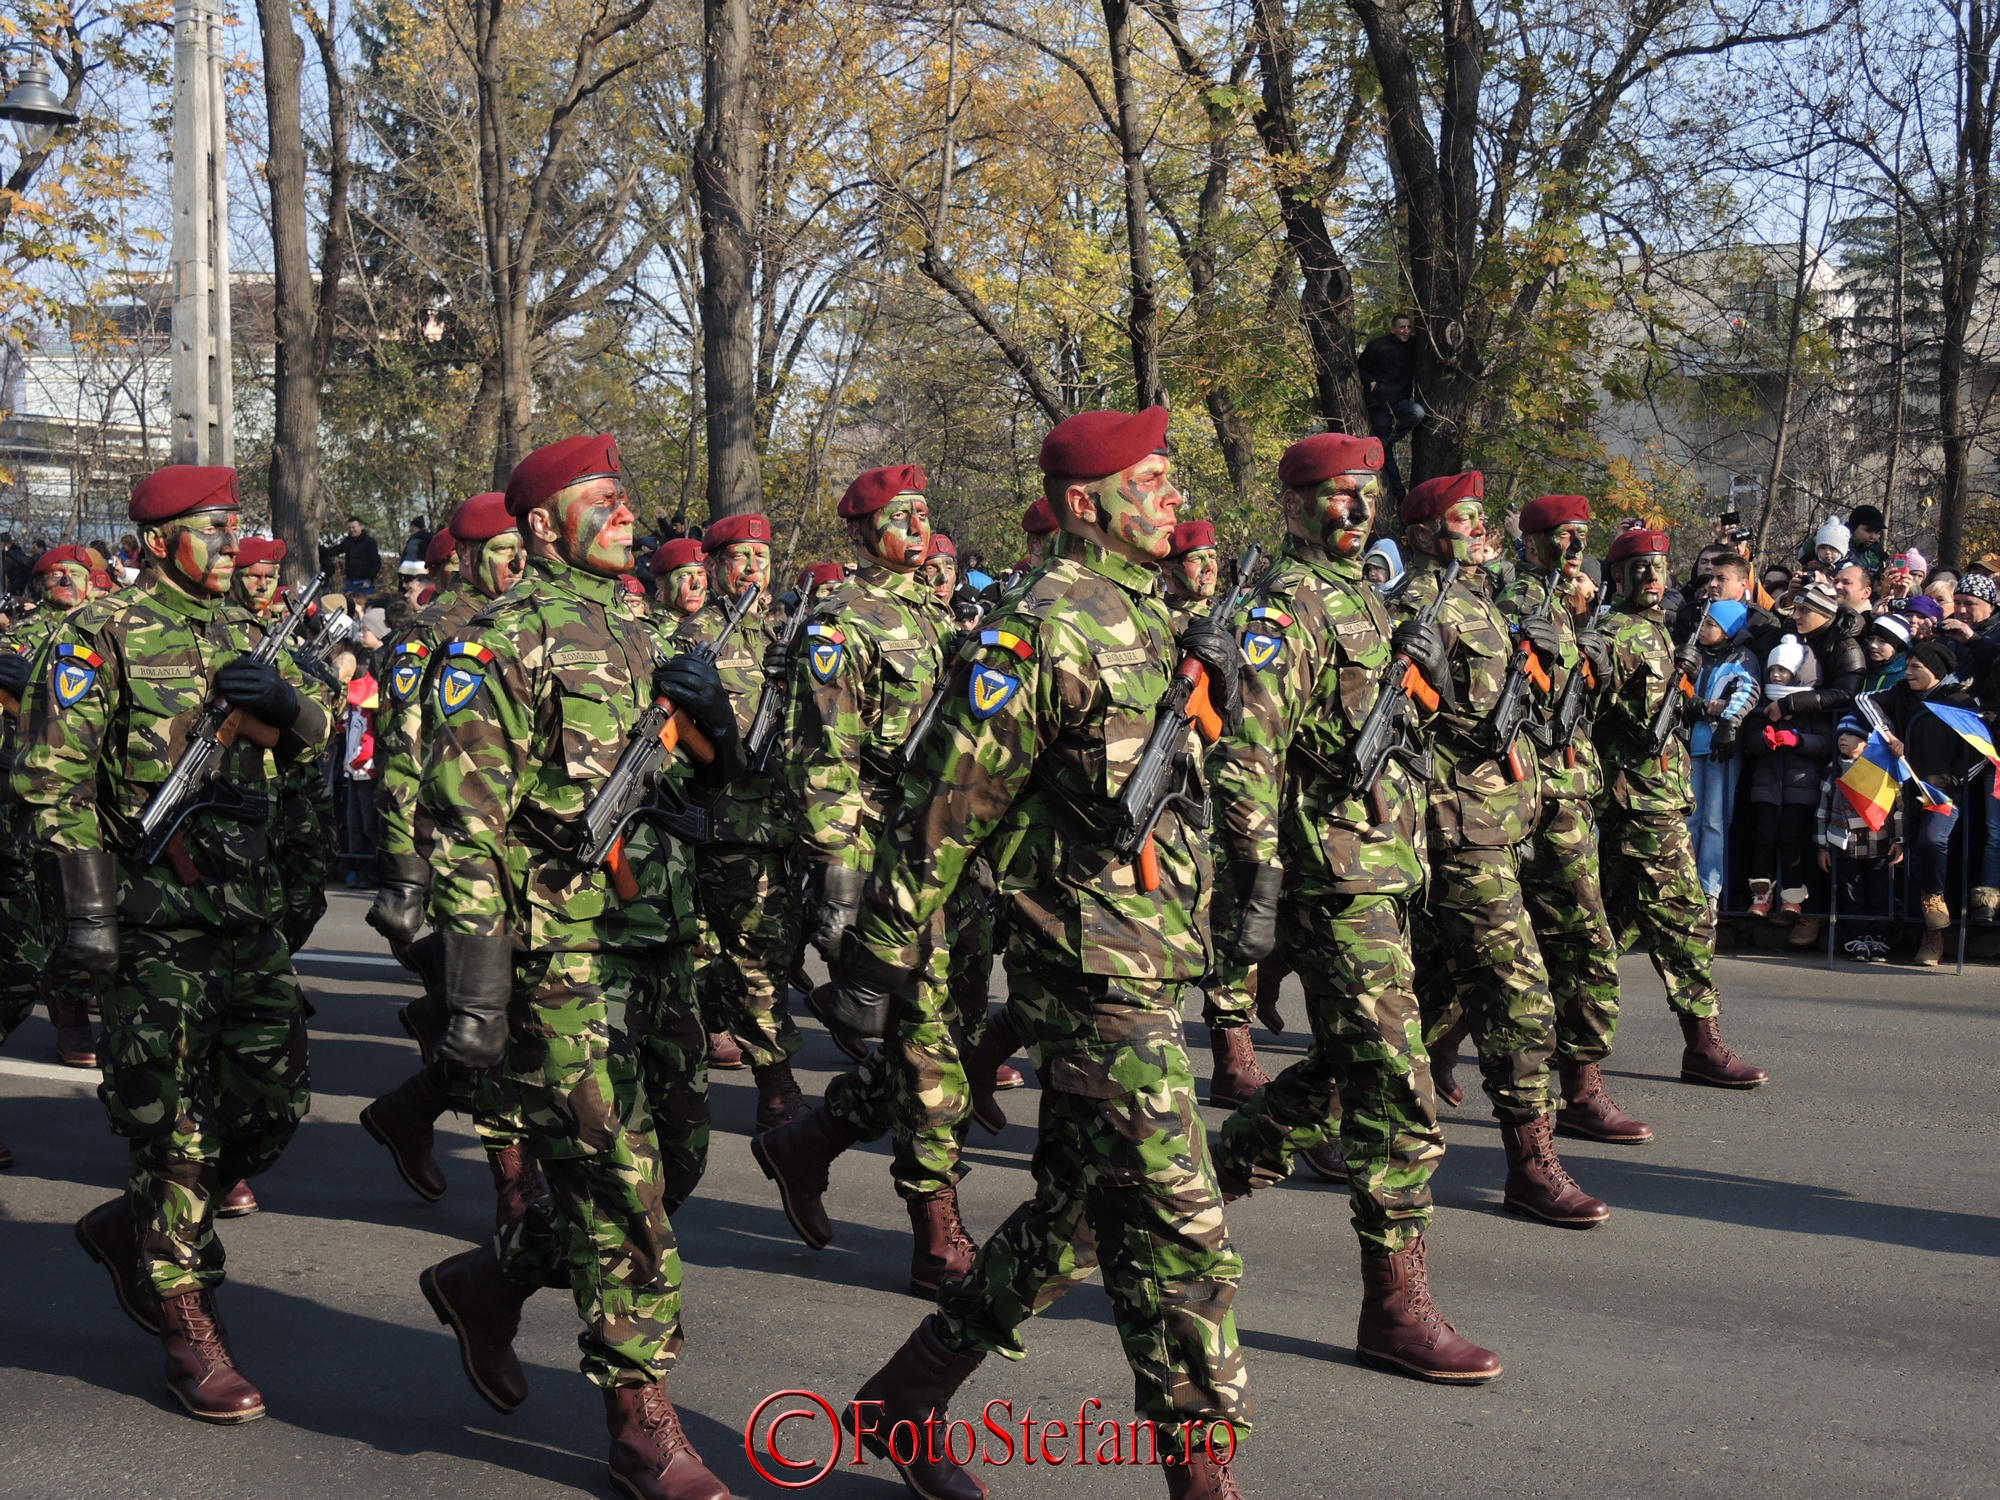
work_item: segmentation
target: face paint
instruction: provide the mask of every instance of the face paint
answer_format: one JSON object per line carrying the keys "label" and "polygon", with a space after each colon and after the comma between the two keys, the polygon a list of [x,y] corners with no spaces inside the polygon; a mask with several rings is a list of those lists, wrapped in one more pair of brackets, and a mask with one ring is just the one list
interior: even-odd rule
{"label": "face paint", "polygon": [[232,593],[247,607],[260,617],[270,614],[275,605],[279,584],[279,569],[276,563],[259,563],[248,568],[235,570],[232,580]]}
{"label": "face paint", "polygon": [[896,572],[913,574],[920,565],[931,536],[927,501],[919,494],[907,493],[896,496],[869,517],[872,545],[869,549],[875,560]]}
{"label": "face paint", "polygon": [[190,593],[219,596],[228,591],[238,547],[239,515],[235,509],[204,509],[165,522],[160,533],[166,546],[161,570]]}
{"label": "face paint", "polygon": [[485,597],[496,598],[513,587],[524,574],[527,555],[525,539],[518,530],[509,530],[473,544],[468,576],[477,590]]}
{"label": "face paint", "polygon": [[739,542],[729,544],[707,561],[711,585],[734,601],[751,582],[757,584],[761,593],[768,592],[770,577],[770,550],[767,544],[760,542]]}
{"label": "face paint", "polygon": [[669,602],[682,613],[691,615],[699,611],[707,602],[708,582],[706,571],[700,564],[690,564],[672,570],[666,579],[666,596]]}
{"label": "face paint", "polygon": [[41,579],[41,594],[46,601],[63,608],[70,608],[87,601],[89,594],[89,569],[81,564],[61,563],[53,566]]}
{"label": "face paint", "polygon": [[1170,476],[1171,461],[1164,455],[1153,454],[1114,477],[1097,496],[1098,524],[1105,534],[1139,557],[1162,559],[1170,552],[1177,510],[1183,498]]}
{"label": "face paint", "polygon": [[1476,566],[1488,552],[1485,546],[1486,522],[1484,507],[1479,501],[1467,499],[1452,504],[1440,520],[1432,535],[1431,551],[1440,559],[1456,559],[1463,569]]}
{"label": "face paint", "polygon": [[569,564],[603,576],[615,576],[629,571],[633,561],[633,512],[622,484],[617,479],[601,478],[564,490],[556,499],[551,509],[559,555]]}
{"label": "face paint", "polygon": [[1214,595],[1219,574],[1218,552],[1214,549],[1200,548],[1170,562],[1177,594],[1190,599],[1209,599]]}
{"label": "face paint", "polygon": [[1666,580],[1667,564],[1663,554],[1648,554],[1625,559],[1621,574],[1621,579],[1625,600],[1644,608],[1653,608],[1658,606],[1664,594]]}
{"label": "face paint", "polygon": [[1364,552],[1379,502],[1380,480],[1373,472],[1351,470],[1321,483],[1304,506],[1303,518],[1309,536],[1335,556],[1354,557]]}
{"label": "face paint", "polygon": [[939,603],[949,604],[956,586],[956,565],[950,557],[934,557],[919,570],[919,577]]}
{"label": "face paint", "polygon": [[1559,569],[1564,579],[1574,579],[1581,573],[1588,532],[1587,524],[1579,522],[1566,522],[1549,531],[1530,534],[1526,539],[1529,558],[1536,571],[1545,574]]}

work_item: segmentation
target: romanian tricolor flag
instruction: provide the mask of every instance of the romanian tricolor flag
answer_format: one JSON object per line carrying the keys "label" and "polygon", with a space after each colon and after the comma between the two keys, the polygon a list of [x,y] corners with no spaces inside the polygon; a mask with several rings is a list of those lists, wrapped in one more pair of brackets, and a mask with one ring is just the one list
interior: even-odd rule
{"label": "romanian tricolor flag", "polygon": [[[2000,751],[1997,751],[1990,731],[1978,714],[1968,709],[1926,700],[1925,707],[1944,722],[1991,764],[2000,769]],[[2000,775],[1996,775],[1993,795],[2000,799]]]}
{"label": "romanian tricolor flag", "polygon": [[1888,748],[1878,730],[1870,733],[1863,751],[1838,778],[1838,785],[1856,814],[1862,818],[1871,831],[1879,831],[1887,821],[1896,799],[1898,789],[1897,758]]}

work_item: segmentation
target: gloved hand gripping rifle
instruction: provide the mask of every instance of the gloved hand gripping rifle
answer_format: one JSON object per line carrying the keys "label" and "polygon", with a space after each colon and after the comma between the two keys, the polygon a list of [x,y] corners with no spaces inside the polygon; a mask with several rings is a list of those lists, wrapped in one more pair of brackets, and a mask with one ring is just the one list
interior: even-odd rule
{"label": "gloved hand gripping rifle", "polygon": [[[1410,724],[1408,702],[1414,698],[1430,711],[1437,710],[1441,698],[1414,661],[1406,654],[1399,651],[1392,659],[1379,686],[1376,699],[1352,746],[1353,789],[1367,799],[1377,827],[1390,821],[1380,793],[1380,782],[1389,760],[1398,750],[1415,743]],[[1456,558],[1447,565],[1434,598],[1416,615],[1416,622],[1425,627],[1434,626],[1441,607],[1461,568]]]}
{"label": "gloved hand gripping rifle", "polygon": [[[787,684],[782,680],[774,680],[767,675],[745,744],[745,760],[751,772],[765,774],[781,727],[781,715],[787,694]],[[808,621],[817,586],[817,582],[809,584],[788,620],[779,642],[783,663],[789,672],[798,639]]]}
{"label": "gloved hand gripping rifle", "polygon": [[[1552,678],[1549,671],[1541,662],[1531,640],[1524,633],[1509,666],[1509,670],[1490,720],[1496,758],[1505,763],[1511,780],[1518,783],[1525,779],[1526,771],[1519,757],[1518,740],[1532,709],[1530,686],[1546,695],[1552,688]],[[1542,604],[1531,613],[1531,618],[1546,620],[1551,616],[1558,574],[1551,576]]]}

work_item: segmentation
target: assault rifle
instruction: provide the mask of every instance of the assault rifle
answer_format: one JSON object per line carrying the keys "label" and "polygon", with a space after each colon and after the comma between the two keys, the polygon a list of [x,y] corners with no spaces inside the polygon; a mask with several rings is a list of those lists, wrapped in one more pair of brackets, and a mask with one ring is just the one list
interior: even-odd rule
{"label": "assault rifle", "polygon": [[336,692],[342,691],[342,686],[330,668],[331,657],[338,647],[352,640],[358,633],[352,616],[339,610],[331,613],[315,608],[311,611],[319,619],[319,630],[311,641],[291,648],[292,659],[302,672],[314,678]]}
{"label": "assault rifle", "polygon": [[1572,768],[1576,765],[1575,739],[1580,730],[1589,707],[1589,695],[1596,690],[1598,684],[1588,658],[1580,654],[1575,671],[1571,672],[1552,712],[1549,729],[1549,747],[1561,747],[1564,753],[1566,765]]}
{"label": "assault rifle", "polygon": [[[1542,665],[1531,643],[1524,635],[1514,656],[1490,721],[1496,757],[1506,764],[1511,779],[1518,784],[1527,775],[1518,753],[1518,737],[1529,717],[1532,704],[1529,692],[1530,684],[1545,695],[1552,689],[1552,680],[1547,669]],[[1558,573],[1551,575],[1542,604],[1530,614],[1530,618],[1548,619],[1552,610]]]}
{"label": "assault rifle", "polygon": [[[1159,871],[1153,836],[1157,823],[1169,806],[1202,807],[1206,796],[1200,767],[1184,747],[1191,724],[1211,744],[1221,737],[1225,726],[1209,695],[1206,668],[1192,657],[1182,661],[1171,679],[1153,729],[1118,798],[1119,823],[1113,846],[1121,857],[1135,860],[1141,889],[1150,892],[1159,888]],[[1235,587],[1218,599],[1207,618],[1212,625],[1226,626],[1251,592],[1262,549],[1253,543],[1239,560]]]}
{"label": "assault rifle", "polygon": [[[579,858],[585,867],[606,866],[617,896],[624,902],[638,897],[637,880],[624,856],[624,834],[634,819],[649,811],[661,766],[677,746],[684,746],[693,759],[706,765],[716,759],[716,748],[679,707],[661,696],[638,718],[618,762],[583,814]],[[691,656],[712,663],[749,612],[760,590],[751,582],[733,604],[725,606],[726,622],[714,639],[695,648]]]}
{"label": "assault rifle", "polygon": [[[1352,789],[1368,799],[1377,826],[1388,822],[1388,813],[1380,794],[1380,782],[1390,757],[1410,742],[1407,700],[1415,698],[1433,712],[1440,704],[1439,694],[1407,654],[1397,651],[1386,670],[1370,712],[1354,742],[1351,753],[1354,770]],[[1433,627],[1442,605],[1460,570],[1460,563],[1453,558],[1442,575],[1436,596],[1416,615],[1416,624]]]}
{"label": "assault rifle", "polygon": [[[217,777],[228,750],[242,737],[267,750],[277,745],[280,731],[218,697],[205,704],[189,732],[183,753],[141,812],[135,857],[142,866],[152,866],[165,854],[176,876],[185,884],[195,883],[197,872],[180,833],[186,820],[197,812],[209,809],[247,813],[254,809],[253,799]],[[293,632],[310,610],[328,575],[323,571],[314,575],[275,627],[268,628],[248,659],[263,666],[275,662]]]}
{"label": "assault rifle", "polygon": [[[1676,670],[1674,682],[1670,685],[1661,705],[1651,724],[1648,743],[1648,755],[1664,758],[1666,751],[1678,730],[1683,703],[1691,703],[1695,696],[1695,684],[1685,672]],[[1702,630],[1710,618],[1713,601],[1708,599],[1705,603],[1689,637],[1689,641],[1698,641]]]}
{"label": "assault rifle", "polygon": [[[768,676],[765,681],[745,744],[745,755],[749,770],[759,774],[765,773],[780,730],[780,716],[788,694],[786,681],[772,681]],[[796,643],[809,617],[817,586],[816,582],[808,585],[788,620],[779,642],[786,673],[790,671]]]}

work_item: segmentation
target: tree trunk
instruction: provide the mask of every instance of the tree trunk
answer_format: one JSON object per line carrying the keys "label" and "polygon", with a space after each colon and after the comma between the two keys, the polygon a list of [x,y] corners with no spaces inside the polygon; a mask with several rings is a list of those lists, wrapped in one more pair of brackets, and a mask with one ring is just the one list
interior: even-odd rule
{"label": "tree trunk", "polygon": [[265,172],[270,199],[274,281],[274,433],[269,475],[269,494],[274,533],[286,543],[290,574],[309,573],[316,558],[320,513],[318,432],[322,367],[319,357],[318,310],[310,260],[301,105],[302,40],[294,33],[288,0],[258,0],[269,136]]}
{"label": "tree trunk", "polygon": [[1133,362],[1136,406],[1141,410],[1165,401],[1159,354],[1157,284],[1150,242],[1147,171],[1143,155],[1145,132],[1132,73],[1130,8],[1126,0],[1102,0],[1114,85],[1117,131],[1123,166],[1131,302],[1126,320]]}
{"label": "tree trunk", "polygon": [[695,173],[701,220],[703,281],[700,296],[708,470],[707,497],[711,518],[762,509],[761,461],[756,446],[757,417],[754,284],[758,139],[748,77],[752,43],[748,0],[704,0],[705,58],[703,120],[695,140]]}

